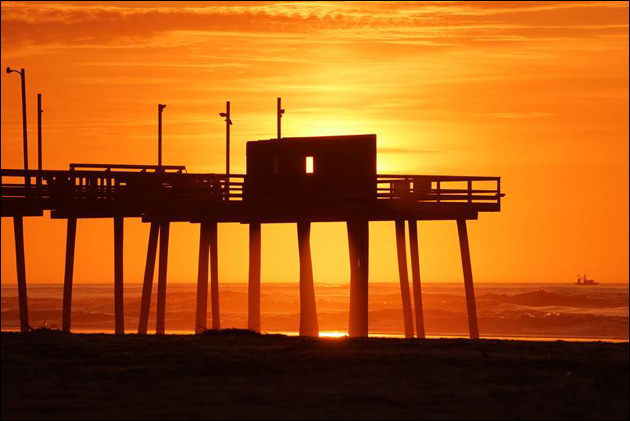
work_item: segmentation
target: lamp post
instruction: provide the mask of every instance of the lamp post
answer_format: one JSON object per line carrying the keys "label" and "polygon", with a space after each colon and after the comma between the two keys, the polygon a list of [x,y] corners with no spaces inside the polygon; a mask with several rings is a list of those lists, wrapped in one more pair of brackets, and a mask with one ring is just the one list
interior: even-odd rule
{"label": "lamp post", "polygon": [[281,138],[281,120],[282,116],[285,112],[285,110],[281,108],[281,99],[279,96],[277,99],[277,137],[279,141]]}
{"label": "lamp post", "polygon": [[226,197],[229,201],[230,183],[230,127],[232,123],[230,115],[230,101],[226,101],[226,111],[219,114],[220,116],[225,118],[226,126],[226,172],[225,187]]}
{"label": "lamp post", "polygon": [[[26,98],[25,71],[25,69],[16,70],[9,67],[6,67],[6,74],[15,73],[20,74],[21,78],[22,102],[23,140],[24,170],[28,172],[28,151],[27,128]],[[25,173],[25,183],[28,188],[30,185],[30,177]]]}
{"label": "lamp post", "polygon": [[163,111],[166,106],[165,104],[158,104],[158,166],[161,167],[162,165],[162,115]]}
{"label": "lamp post", "polygon": [[42,155],[43,153],[42,148],[43,150],[42,141],[42,115],[43,111],[42,106],[42,94],[38,92],[37,96],[38,118],[38,170],[39,174],[37,178],[37,185],[41,187],[42,181],[43,159]]}
{"label": "lamp post", "polygon": [[230,101],[226,101],[226,111],[219,114],[220,116],[225,118],[226,126],[226,174],[229,180],[230,170],[230,127],[232,123],[230,116]]}

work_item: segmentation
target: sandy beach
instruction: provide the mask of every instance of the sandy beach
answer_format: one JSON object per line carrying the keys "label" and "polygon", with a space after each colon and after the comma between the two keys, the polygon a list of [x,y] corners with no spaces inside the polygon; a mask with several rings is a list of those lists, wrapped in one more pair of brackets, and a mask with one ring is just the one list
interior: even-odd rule
{"label": "sandy beach", "polygon": [[366,339],[318,339],[255,334],[244,331],[225,331],[200,335],[164,336],[119,336],[96,334],[65,334],[55,331],[42,330],[24,334],[2,332],[2,419],[18,418],[83,419],[87,418],[148,419],[192,418],[199,419],[277,418],[288,419],[326,418],[413,419],[425,418],[526,419],[627,419],[629,415],[628,397],[629,385],[628,343],[503,341],[442,339],[438,340]]}

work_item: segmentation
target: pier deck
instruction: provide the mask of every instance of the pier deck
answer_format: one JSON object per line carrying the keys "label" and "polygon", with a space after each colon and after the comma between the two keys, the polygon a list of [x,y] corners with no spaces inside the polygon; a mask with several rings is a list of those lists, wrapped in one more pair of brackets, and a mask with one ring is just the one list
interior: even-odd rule
{"label": "pier deck", "polygon": [[346,221],[358,218],[370,221],[405,220],[436,220],[477,219],[479,212],[499,212],[501,203],[500,177],[439,176],[429,175],[376,175],[376,197],[352,196],[350,192],[342,197],[329,196],[301,198],[298,192],[287,192],[286,197],[271,201],[247,200],[247,175],[237,175],[189,173],[181,166],[103,165],[72,164],[69,170],[28,171],[13,169],[1,169],[2,217],[21,216],[41,216],[44,211],[51,211],[52,218],[86,218],[139,217],[148,222],[156,220],[175,222],[179,221],[198,222],[206,220],[247,223],[254,221],[262,223],[288,223],[306,220],[312,222]]}

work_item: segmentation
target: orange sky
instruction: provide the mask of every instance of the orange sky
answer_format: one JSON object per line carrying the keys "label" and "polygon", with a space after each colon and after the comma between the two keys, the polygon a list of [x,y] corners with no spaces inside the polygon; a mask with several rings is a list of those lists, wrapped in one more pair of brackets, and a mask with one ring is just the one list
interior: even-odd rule
{"label": "orange sky", "polygon": [[[501,214],[486,214],[469,223],[474,275],[477,282],[524,281],[572,282],[579,271],[605,282],[628,281],[629,227],[628,2],[361,3],[144,2],[110,3],[1,2],[2,67],[27,68],[31,164],[36,165],[36,92],[44,97],[45,168],[63,169],[73,162],[156,163],[156,103],[168,103],[164,116],[164,159],[167,164],[186,164],[190,173],[224,171],[224,122],[218,115],[227,99],[233,102],[232,171],[245,172],[244,142],[275,136],[275,97],[282,96],[287,113],[283,121],[284,136],[377,133],[379,149],[378,166],[380,173],[500,175],[506,196]],[[25,222],[28,282],[63,282],[65,222],[35,217]],[[113,221],[107,220],[79,221],[75,278],[79,282],[113,282]],[[462,280],[455,222],[420,223],[420,247],[423,282]],[[347,243],[344,224],[314,224],[312,238],[315,283],[349,282]],[[262,281],[298,281],[297,228],[288,225],[263,226]],[[18,168],[22,166],[19,76],[1,74],[1,168]],[[219,228],[220,277],[223,282],[244,282],[247,278],[247,226],[226,223]],[[171,229],[169,282],[194,282],[197,270],[198,226],[180,222]],[[370,281],[398,281],[393,223],[375,223],[371,225]],[[149,227],[129,219],[125,226],[125,281],[141,282]],[[11,219],[2,219],[1,283],[15,284],[15,261]]]}

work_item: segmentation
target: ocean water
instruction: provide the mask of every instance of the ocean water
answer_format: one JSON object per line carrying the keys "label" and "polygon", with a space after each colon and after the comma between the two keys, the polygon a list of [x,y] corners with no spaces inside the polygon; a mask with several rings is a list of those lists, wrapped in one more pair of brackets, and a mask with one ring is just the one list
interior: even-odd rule
{"label": "ocean water", "polygon": [[[475,285],[480,330],[482,337],[499,338],[574,339],[629,340],[629,284],[605,284],[594,286],[577,286],[570,284],[480,283]],[[467,319],[463,284],[459,283],[425,283],[422,290],[426,332],[429,337],[458,337],[467,335]],[[73,291],[72,330],[79,332],[112,332],[114,324],[113,285],[82,284],[76,283]],[[263,331],[296,334],[299,327],[299,284],[263,283],[261,305]],[[397,283],[372,283],[369,290],[369,319],[371,335],[400,337],[403,333],[402,310],[400,288]],[[316,284],[318,320],[322,336],[341,336],[347,332],[348,318],[349,284]],[[29,324],[33,327],[57,328],[61,326],[62,284],[29,285]],[[166,326],[170,333],[192,333],[194,326],[196,298],[196,285],[172,283],[167,287],[167,303]],[[220,293],[221,328],[247,328],[247,284],[221,284]],[[19,328],[17,289],[14,285],[1,285],[1,330],[14,330]],[[130,333],[137,330],[140,304],[141,284],[130,284],[125,287],[125,330]],[[155,297],[156,289],[154,285],[149,326],[150,331],[155,328]],[[208,312],[209,326],[212,315]]]}

